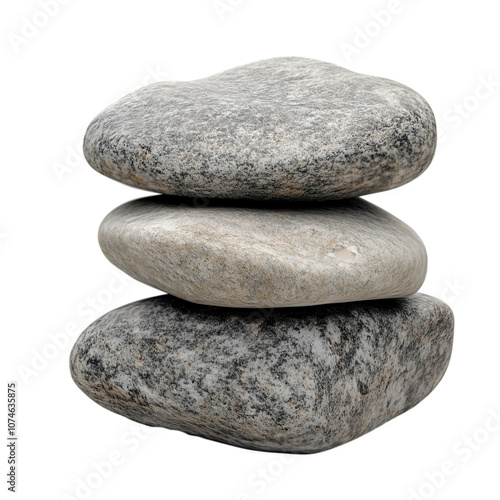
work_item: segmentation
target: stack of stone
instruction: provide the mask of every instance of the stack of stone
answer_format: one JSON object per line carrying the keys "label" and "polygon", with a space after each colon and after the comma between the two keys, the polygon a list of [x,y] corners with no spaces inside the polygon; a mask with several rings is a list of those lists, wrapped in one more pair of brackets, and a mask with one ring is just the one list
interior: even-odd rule
{"label": "stack of stone", "polygon": [[99,318],[82,333],[71,353],[71,371],[76,384],[93,400],[110,410],[147,425],[160,426],[251,449],[300,453],[318,452],[352,440],[413,407],[432,391],[446,371],[452,347],[453,317],[449,307],[437,299],[416,293],[424,281],[427,264],[426,249],[417,234],[400,220],[358,196],[399,187],[417,177],[430,163],[437,143],[434,116],[426,101],[411,89],[389,80],[358,74],[329,63],[300,58],[278,58],[246,65],[197,81],[155,83],[130,94],[102,112],[88,127],[84,147],[86,158],[95,170],[122,183],[163,194],[132,201],[111,212],[100,225],[99,242],[108,260],[138,280],[168,293],[121,307]]}

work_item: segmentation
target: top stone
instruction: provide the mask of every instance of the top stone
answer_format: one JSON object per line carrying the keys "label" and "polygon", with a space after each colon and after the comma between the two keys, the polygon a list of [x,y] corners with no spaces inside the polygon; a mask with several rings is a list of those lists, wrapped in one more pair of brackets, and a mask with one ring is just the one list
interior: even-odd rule
{"label": "top stone", "polygon": [[431,162],[436,147],[436,127],[433,112],[421,96],[407,87],[390,80],[356,73],[327,62],[293,57],[271,59],[248,64],[202,79],[189,82],[162,82],[149,85],[129,94],[105,110],[92,121],[85,136],[84,151],[87,162],[100,173],[131,186],[160,193],[194,197],[313,201],[348,198],[387,190],[403,185],[420,175]]}

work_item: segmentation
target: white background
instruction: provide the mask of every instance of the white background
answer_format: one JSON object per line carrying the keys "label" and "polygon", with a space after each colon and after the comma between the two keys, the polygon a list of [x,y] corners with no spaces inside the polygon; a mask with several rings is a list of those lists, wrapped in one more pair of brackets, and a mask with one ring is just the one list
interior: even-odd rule
{"label": "white background", "polygon": [[[2,159],[0,235],[3,379],[19,381],[19,456],[18,499],[118,498],[287,499],[322,498],[341,499],[500,499],[500,423],[494,425],[491,415],[500,413],[500,341],[498,323],[498,221],[500,79],[498,14],[494,0],[293,1],[247,0],[197,1],[64,0],[46,17],[37,0],[2,2],[1,26],[2,34]],[[327,60],[360,72],[391,78],[418,90],[434,108],[441,133],[437,154],[428,171],[409,185],[367,198],[414,227],[426,244],[430,259],[427,279],[421,291],[446,299],[456,315],[455,347],[449,370],[436,390],[416,408],[355,441],[323,453],[306,456],[286,456],[244,450],[167,430],[143,428],[92,403],[71,381],[67,357],[78,334],[98,315],[134,300],[156,295],[158,291],[129,279],[122,286],[98,246],[96,235],[100,220],[118,204],[148,194],[97,175],[81,157],[81,142],[87,125],[98,112],[129,91],[158,79],[194,79],[263,58],[295,55]],[[96,464],[115,458],[113,469],[96,472]],[[1,461],[5,472],[7,448],[2,446]],[[2,495],[8,485],[2,480]]]}

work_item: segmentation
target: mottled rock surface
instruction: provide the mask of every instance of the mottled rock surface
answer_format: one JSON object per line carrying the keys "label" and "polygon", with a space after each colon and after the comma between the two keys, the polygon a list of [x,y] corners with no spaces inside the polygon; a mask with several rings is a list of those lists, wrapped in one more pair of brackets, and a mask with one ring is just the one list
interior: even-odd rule
{"label": "mottled rock surface", "polygon": [[444,374],[451,354],[453,333],[453,315],[448,306],[435,298],[418,294],[409,298],[300,308],[257,311],[200,306],[166,295],[135,302],[108,313],[89,326],[78,339],[71,353],[71,373],[77,385],[92,399],[109,410],[150,426],[160,426],[251,449],[299,453],[319,452],[347,442],[371,430],[413,407],[430,393]]}
{"label": "mottled rock surface", "polygon": [[427,168],[433,156],[436,144],[436,129],[434,116],[427,102],[417,93],[405,86],[390,80],[356,73],[330,63],[303,58],[290,57],[265,60],[242,66],[199,80],[184,82],[163,82],[151,84],[128,95],[106,109],[91,122],[84,143],[85,156],[90,165],[102,174],[126,184],[151,191],[174,195],[223,198],[304,200],[326,200],[348,198],[395,188],[413,180]]}
{"label": "mottled rock surface", "polygon": [[105,218],[99,230],[99,242],[104,253],[111,262],[136,279],[154,287],[195,303],[231,307],[286,307],[409,296],[422,286],[426,273],[427,259],[423,243],[413,230],[389,213],[362,199],[343,200],[318,204],[260,203],[255,209],[252,202],[233,202],[210,201],[206,207],[194,207],[192,199],[181,199],[164,196],[154,196],[127,203],[116,209]]}

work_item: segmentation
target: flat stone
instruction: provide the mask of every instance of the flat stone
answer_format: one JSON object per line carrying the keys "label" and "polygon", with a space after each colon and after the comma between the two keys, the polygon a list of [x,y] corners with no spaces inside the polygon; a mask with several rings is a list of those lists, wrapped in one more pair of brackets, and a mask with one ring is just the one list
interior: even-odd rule
{"label": "flat stone", "polygon": [[304,58],[291,57],[265,60],[242,66],[199,80],[184,82],[163,82],[151,84],[128,95],[106,109],[91,122],[84,143],[85,157],[91,166],[108,177],[132,186],[165,194],[198,197],[300,200],[326,200],[348,198],[395,188],[413,180],[427,168],[434,154],[436,143],[436,128],[434,116],[427,102],[417,93],[405,86],[390,80],[356,73],[333,64]]}
{"label": "flat stone", "polygon": [[[107,313],[87,328],[76,342],[71,354],[71,372],[74,380],[83,392],[103,407],[140,423],[172,429],[233,445],[257,450],[300,453],[318,452],[340,445],[372,430],[416,405],[434,389],[446,370],[452,349],[453,315],[448,306],[439,300],[422,294],[408,298],[300,308],[256,311],[196,305],[168,295],[142,300]],[[412,428],[410,432],[425,433],[423,429]]]}
{"label": "flat stone", "polygon": [[258,308],[300,306],[407,296],[417,292],[425,279],[427,264],[425,247],[414,231],[389,213],[362,199],[354,199],[308,204],[259,202],[259,208],[254,208],[255,202],[209,201],[207,206],[199,207],[190,199],[153,196],[124,204],[113,211],[102,222],[99,232],[99,242],[104,253],[111,262],[134,278],[156,288],[195,303],[231,307],[247,307]]}

